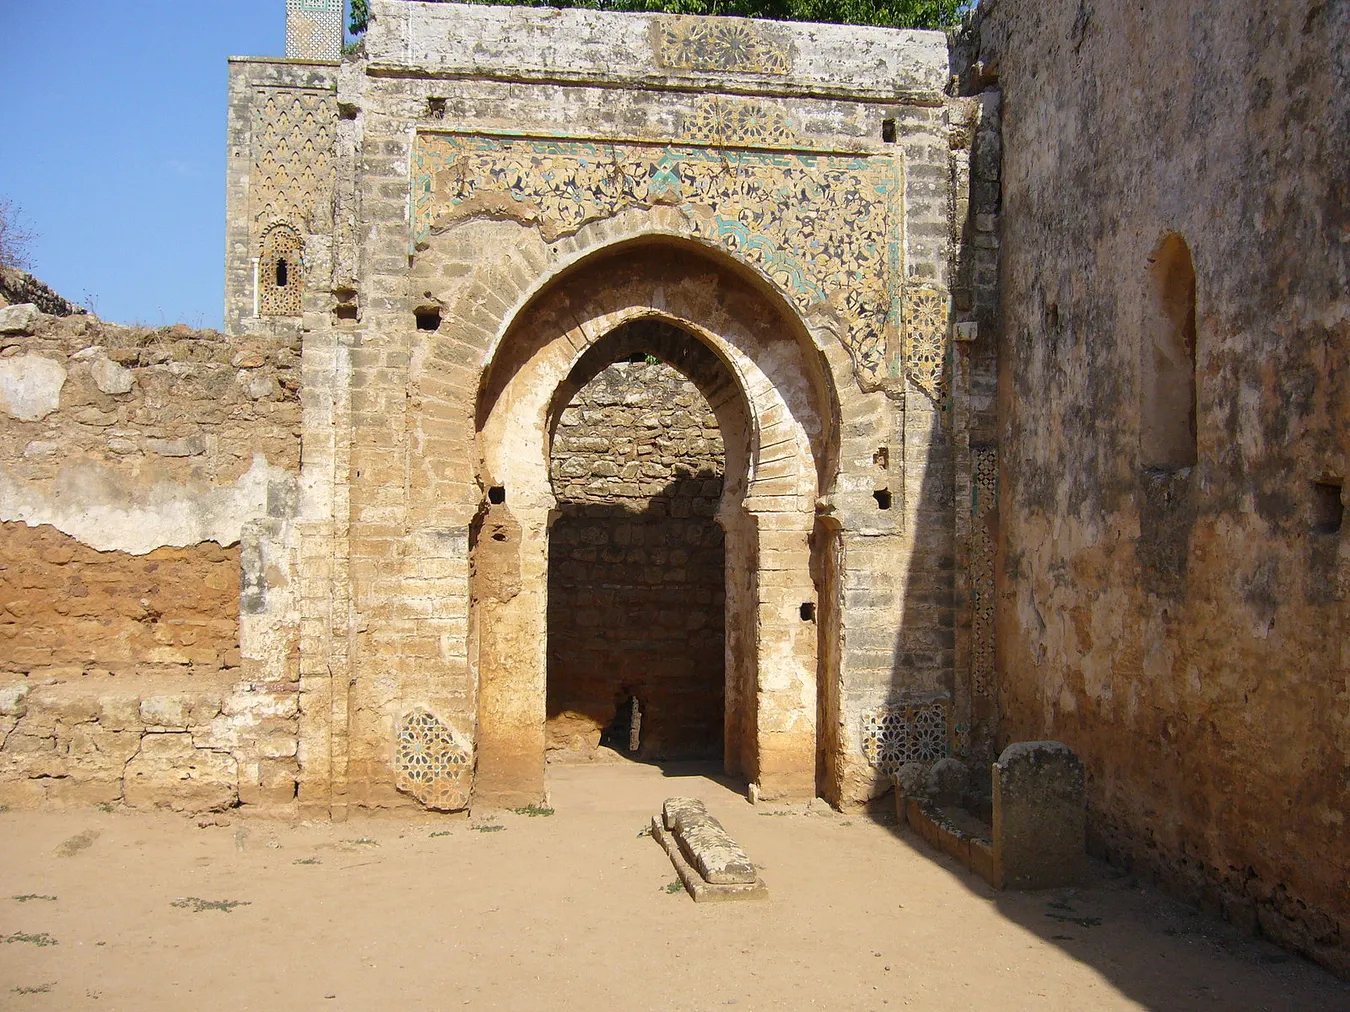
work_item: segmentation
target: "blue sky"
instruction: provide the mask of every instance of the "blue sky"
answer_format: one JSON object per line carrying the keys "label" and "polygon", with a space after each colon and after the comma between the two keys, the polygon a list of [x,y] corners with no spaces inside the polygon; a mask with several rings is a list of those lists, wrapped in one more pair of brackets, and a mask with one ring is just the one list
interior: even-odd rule
{"label": "blue sky", "polygon": [[33,272],[67,298],[89,305],[104,319],[157,326],[178,321],[209,328],[222,325],[223,282],[225,116],[228,55],[284,55],[285,0],[0,0],[4,44],[0,70],[5,122],[0,130],[0,194],[22,208],[21,223],[37,235],[29,255]]}

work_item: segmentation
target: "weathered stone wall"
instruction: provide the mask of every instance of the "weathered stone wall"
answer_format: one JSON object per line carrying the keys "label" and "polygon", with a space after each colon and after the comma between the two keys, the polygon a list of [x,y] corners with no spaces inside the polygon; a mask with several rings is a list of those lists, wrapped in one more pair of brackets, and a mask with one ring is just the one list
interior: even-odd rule
{"label": "weathered stone wall", "polygon": [[[1350,245],[1344,153],[1350,145],[1349,7],[1344,4],[1226,0],[1202,6],[1001,2],[985,5],[983,64],[997,67],[1003,96],[1003,481],[999,603],[1001,738],[1059,738],[1087,764],[1091,834],[1098,849],[1343,972],[1350,971],[1350,881],[1346,605],[1350,542],[1343,523],[1350,426]],[[1170,413],[1194,463],[1156,455],[1153,434]],[[1177,308],[1193,278],[1193,305]]]}
{"label": "weathered stone wall", "polygon": [[[610,365],[581,389],[560,416],[550,453],[551,477],[560,513],[550,529],[548,624],[548,702],[550,747],[592,750],[617,716],[624,725],[623,702],[636,695],[641,706],[641,758],[721,757],[723,737],[724,645],[724,557],[722,532],[714,519],[722,492],[725,457],[716,418],[694,384],[673,367],[660,362],[624,361]],[[627,733],[614,745],[627,752]]]}
{"label": "weathered stone wall", "polygon": [[179,326],[154,331],[106,324],[89,315],[58,318],[11,308],[0,325],[0,482],[0,799],[17,805],[74,799],[196,809],[294,801],[296,774],[294,564],[289,522],[295,507],[299,454],[298,347],[287,339],[239,341]]}
{"label": "weathered stone wall", "polygon": [[45,313],[58,316],[78,315],[87,312],[84,308],[68,301],[39,279],[24,271],[8,267],[0,267],[0,307],[15,305],[32,304]]}

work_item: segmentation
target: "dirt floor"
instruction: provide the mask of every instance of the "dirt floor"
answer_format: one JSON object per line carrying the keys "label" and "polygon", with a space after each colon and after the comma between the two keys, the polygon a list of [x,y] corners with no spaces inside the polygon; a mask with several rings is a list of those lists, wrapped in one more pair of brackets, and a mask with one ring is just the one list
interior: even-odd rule
{"label": "dirt floor", "polygon": [[[552,814],[474,813],[473,818],[410,816],[354,819],[340,824],[287,824],[231,814],[207,819],[93,811],[0,813],[0,1009],[504,1009],[537,1010],[877,1009],[986,1010],[1350,1010],[1350,986],[1266,943],[1242,939],[1231,929],[1100,865],[1090,888],[1001,895],[883,820],[753,806],[713,779],[625,763],[550,768]],[[771,895],[767,901],[695,905],[679,887],[667,856],[643,831],[665,796],[701,796],[763,870]]]}

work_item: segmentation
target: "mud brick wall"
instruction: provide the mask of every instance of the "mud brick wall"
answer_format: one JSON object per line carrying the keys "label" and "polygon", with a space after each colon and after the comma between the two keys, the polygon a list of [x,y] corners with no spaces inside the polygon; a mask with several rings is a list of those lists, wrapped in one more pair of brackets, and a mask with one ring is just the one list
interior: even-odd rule
{"label": "mud brick wall", "polygon": [[299,452],[298,345],[287,338],[237,339],[180,326],[152,330],[108,324],[91,316],[54,317],[18,306],[0,316],[0,802],[18,805],[79,801],[204,810],[249,803],[287,803],[295,794],[296,709],[290,518],[295,508]]}
{"label": "mud brick wall", "polygon": [[[1000,1],[985,12],[984,66],[997,66],[1003,98],[1003,430],[999,615],[1001,740],[1056,738],[1075,748],[1087,767],[1090,839],[1098,850],[1343,973],[1350,972],[1350,856],[1345,825],[1350,803],[1345,637],[1350,541],[1344,522],[1350,367],[1350,255],[1344,163],[1350,107],[1343,71],[1350,10],[1345,4],[1227,0],[1196,9]],[[1151,437],[1171,418],[1191,447],[1160,460]],[[1186,368],[1193,361],[1192,392],[1176,400],[1157,377]],[[1187,336],[1171,359],[1159,354],[1161,338]],[[1190,316],[1171,311],[1190,286]]]}
{"label": "mud brick wall", "polygon": [[53,667],[132,675],[160,671],[209,673],[239,667],[239,548],[208,543],[182,548],[163,547],[144,555],[97,551],[49,526],[30,527],[21,523],[0,523],[0,672],[23,674]]}
{"label": "mud brick wall", "polygon": [[722,531],[713,519],[722,490],[724,453],[715,418],[694,385],[668,364],[641,361],[614,363],[581,389],[561,415],[550,456],[551,476],[561,515],[550,531],[547,698],[551,747],[584,751],[594,747],[618,715],[615,738],[604,741],[625,752],[628,745],[626,700],[635,694],[643,712],[640,756],[645,758],[710,757],[721,755],[724,675],[724,559]]}

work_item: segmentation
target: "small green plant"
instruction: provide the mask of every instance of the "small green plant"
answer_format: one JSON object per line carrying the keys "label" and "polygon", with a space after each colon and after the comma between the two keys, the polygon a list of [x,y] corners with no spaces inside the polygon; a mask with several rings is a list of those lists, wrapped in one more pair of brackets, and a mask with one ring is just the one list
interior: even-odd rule
{"label": "small green plant", "polygon": [[103,802],[96,806],[99,811],[106,813],[112,813],[115,809],[115,805],[110,802]]}
{"label": "small green plant", "polygon": [[663,889],[666,894],[674,894],[679,893],[685,890],[685,885],[681,879],[677,878],[671,882],[666,884]]}
{"label": "small green plant", "polygon": [[372,838],[364,837],[348,841],[347,842],[353,845],[362,846],[379,846],[378,841]]}
{"label": "small green plant", "polygon": [[41,947],[53,946],[59,943],[47,933],[31,934],[20,932],[3,937],[3,942],[8,943],[26,943]]}
{"label": "small green plant", "polygon": [[57,900],[57,896],[38,894],[25,894],[13,896],[13,900],[22,903],[34,900],[49,901],[53,902]]}
{"label": "small green plant", "polygon": [[637,833],[637,838],[647,837],[652,835],[652,829],[650,826],[646,826]]}
{"label": "small green plant", "polygon": [[504,830],[506,827],[500,824],[480,824],[471,828],[481,833],[496,832]]}
{"label": "small green plant", "polygon": [[196,897],[184,897],[172,902],[171,906],[178,908],[185,908],[190,909],[194,912],[202,912],[208,910],[216,910],[227,913],[240,906],[250,905],[250,901],[223,900],[206,900]]}
{"label": "small green plant", "polygon": [[312,857],[297,859],[292,863],[299,865],[317,865],[321,863],[318,857],[310,856]]}
{"label": "small green plant", "polygon": [[515,814],[533,817],[547,817],[555,814],[555,810],[551,807],[530,804],[517,808],[513,809]]}
{"label": "small green plant", "polygon": [[16,986],[13,991],[19,994],[30,994],[49,993],[54,986],[54,982],[40,985],[28,986]]}
{"label": "small green plant", "polygon": [[0,814],[6,813],[10,810],[8,805],[4,805],[0,804]]}
{"label": "small green plant", "polygon": [[440,831],[434,831],[430,834],[430,838],[436,838],[450,836],[452,831],[446,830],[442,830]]}

